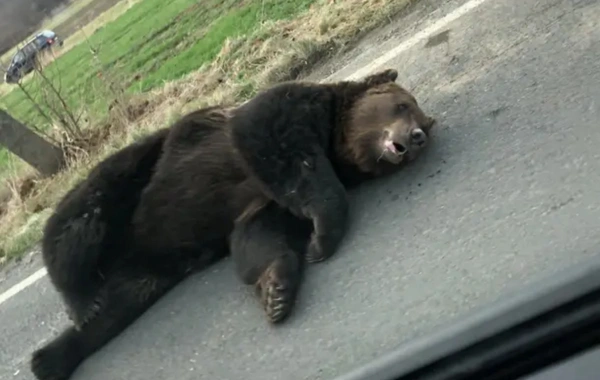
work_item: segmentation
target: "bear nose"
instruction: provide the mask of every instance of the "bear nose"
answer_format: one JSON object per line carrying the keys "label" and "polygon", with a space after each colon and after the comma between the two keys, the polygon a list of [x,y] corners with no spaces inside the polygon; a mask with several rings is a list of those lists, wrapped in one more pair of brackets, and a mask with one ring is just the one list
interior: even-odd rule
{"label": "bear nose", "polygon": [[411,133],[411,137],[413,141],[414,142],[419,145],[421,145],[425,142],[426,138],[426,136],[424,132],[421,129],[417,128],[418,129],[414,129]]}

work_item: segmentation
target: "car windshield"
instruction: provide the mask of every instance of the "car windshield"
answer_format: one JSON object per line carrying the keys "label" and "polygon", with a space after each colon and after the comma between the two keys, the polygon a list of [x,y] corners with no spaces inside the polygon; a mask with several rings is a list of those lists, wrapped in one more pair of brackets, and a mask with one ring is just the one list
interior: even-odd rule
{"label": "car windshield", "polygon": [[50,38],[54,38],[56,34],[52,31],[48,30],[43,30],[45,31],[40,32],[39,37],[42,37],[46,39]]}
{"label": "car windshield", "polygon": [[[8,12],[2,8],[2,41],[14,33],[16,46],[1,63],[0,120],[10,121],[19,137],[0,129],[0,209],[0,312],[3,380],[195,379],[332,380],[405,344],[470,316],[479,307],[492,313],[508,291],[518,302],[537,278],[551,275],[600,254],[600,0],[525,1],[513,0],[444,0],[266,1],[135,0],[118,12],[101,15],[120,0],[36,0],[35,4],[64,3],[65,8],[44,26],[18,33],[4,21]],[[595,327],[578,317],[594,311],[580,299],[565,309],[577,324],[573,342],[556,343],[553,329],[535,321],[514,328],[525,330],[523,356],[540,347],[557,346],[556,355],[598,338]],[[522,365],[488,372],[470,379],[508,378],[513,370],[541,365],[556,354],[544,351],[544,357],[524,357]],[[58,41],[37,47],[35,38],[49,35],[52,26]],[[422,377],[443,377],[436,362]],[[513,343],[503,336],[499,350],[508,353]],[[483,337],[485,328],[477,324],[471,334]],[[1,4],[23,4],[25,0],[0,0]],[[562,325],[554,314],[542,317]],[[455,361],[457,374],[466,362]],[[134,365],[123,358],[134,355]]]}
{"label": "car windshield", "polygon": [[47,37],[40,35],[36,37],[35,42],[38,47],[44,46],[43,45],[48,38],[49,37]]}
{"label": "car windshield", "polygon": [[20,51],[16,53],[12,60],[12,63],[17,63],[22,62],[25,58],[25,54],[21,51]]}

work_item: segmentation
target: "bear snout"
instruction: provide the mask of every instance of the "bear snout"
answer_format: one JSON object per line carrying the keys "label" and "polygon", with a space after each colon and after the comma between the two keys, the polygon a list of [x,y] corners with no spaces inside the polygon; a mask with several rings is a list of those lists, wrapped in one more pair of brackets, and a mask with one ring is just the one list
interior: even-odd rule
{"label": "bear snout", "polygon": [[421,146],[423,146],[427,141],[427,136],[425,132],[420,128],[416,128],[411,131],[411,142],[416,145]]}

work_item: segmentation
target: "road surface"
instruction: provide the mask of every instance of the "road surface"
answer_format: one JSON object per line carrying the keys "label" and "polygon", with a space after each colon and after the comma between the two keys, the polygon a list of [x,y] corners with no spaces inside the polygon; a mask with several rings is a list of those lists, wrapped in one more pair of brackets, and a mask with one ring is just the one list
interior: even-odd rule
{"label": "road surface", "polygon": [[[414,90],[423,107],[439,119],[434,142],[419,162],[402,174],[369,184],[352,195],[354,216],[351,230],[340,252],[328,262],[310,267],[295,313],[287,323],[277,328],[270,328],[250,290],[234,278],[230,260],[193,277],[169,294],[130,328],[80,367],[74,380],[121,379],[253,379],[270,380],[331,379],[496,298],[507,291],[515,291],[537,277],[552,274],[600,252],[600,236],[600,1],[553,0],[537,1],[501,0],[442,1],[424,0],[406,17],[372,35],[341,62],[321,68],[317,75],[338,80],[380,65],[399,69],[401,83]],[[58,332],[68,322],[46,276],[23,287],[0,303],[0,379],[33,379],[27,367],[32,350]],[[36,258],[27,267],[0,284],[2,293],[40,267]]]}

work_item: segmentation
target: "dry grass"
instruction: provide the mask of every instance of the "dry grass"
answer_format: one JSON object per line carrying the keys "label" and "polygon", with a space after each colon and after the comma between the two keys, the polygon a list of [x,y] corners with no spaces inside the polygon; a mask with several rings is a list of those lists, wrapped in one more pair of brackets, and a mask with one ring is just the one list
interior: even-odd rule
{"label": "dry grass", "polygon": [[133,123],[122,121],[123,128],[114,128],[98,151],[91,155],[78,155],[67,170],[52,178],[39,180],[32,191],[26,196],[13,196],[0,220],[0,256],[15,257],[39,240],[43,224],[57,200],[72,186],[83,177],[91,167],[112,152],[146,134],[166,125],[182,114],[194,108],[219,103],[235,104],[249,98],[259,89],[283,80],[293,79],[310,69],[312,65],[349,44],[356,41],[365,33],[380,25],[409,4],[412,0],[347,0],[343,1],[321,0],[315,2],[308,11],[301,14],[296,19],[264,23],[259,29],[249,35],[226,41],[215,60],[181,79],[167,83],[161,88],[129,99],[132,104],[144,104],[143,114]]}

